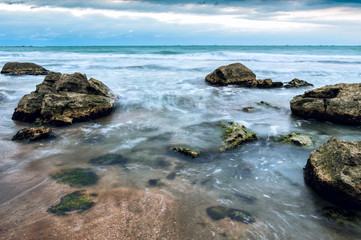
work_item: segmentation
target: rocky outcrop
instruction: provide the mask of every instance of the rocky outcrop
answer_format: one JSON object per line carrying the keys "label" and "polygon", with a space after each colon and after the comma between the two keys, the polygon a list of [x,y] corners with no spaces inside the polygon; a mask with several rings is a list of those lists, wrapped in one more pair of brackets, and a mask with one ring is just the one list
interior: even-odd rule
{"label": "rocky outcrop", "polygon": [[271,79],[257,80],[254,72],[244,65],[240,63],[234,63],[229,65],[220,67],[215,70],[211,73],[206,76],[205,81],[212,85],[222,86],[231,84],[236,85],[243,87],[258,88],[276,88],[284,86],[282,82],[273,82]]}
{"label": "rocky outcrop", "polygon": [[285,88],[296,88],[309,86],[313,86],[313,84],[311,84],[303,80],[302,80],[295,78],[293,80],[289,82],[284,85]]}
{"label": "rocky outcrop", "polygon": [[311,136],[307,134],[296,132],[292,132],[286,135],[274,136],[271,137],[274,141],[284,143],[294,144],[300,146],[308,147],[312,147],[314,144],[314,142]]}
{"label": "rocky outcrop", "polygon": [[54,133],[53,135],[51,128],[47,127],[32,127],[30,128],[25,128],[20,130],[13,136],[12,140],[15,141],[35,141],[49,138],[54,137]]}
{"label": "rocky outcrop", "polygon": [[49,71],[42,67],[34,63],[30,63],[26,62],[22,63],[18,62],[7,62],[3,67],[1,71],[1,74],[15,75],[46,75],[50,72]]}
{"label": "rocky outcrop", "polygon": [[302,95],[296,96],[291,100],[290,105],[293,114],[305,118],[311,118],[324,121],[329,121],[337,123],[356,125],[361,125],[361,83],[357,83],[353,84],[343,84],[329,85],[313,90],[307,91]]}
{"label": "rocky outcrop", "polygon": [[174,146],[176,147],[171,147],[170,150],[181,154],[188,157],[195,158],[196,158],[200,156],[200,152],[198,150],[194,150],[186,147],[180,147]]}
{"label": "rocky outcrop", "polygon": [[346,207],[355,207],[361,209],[361,141],[345,141],[332,137],[323,145],[311,153],[304,170],[305,182],[315,191],[331,201],[333,201]]}
{"label": "rocky outcrop", "polygon": [[41,121],[60,126],[63,125],[69,125],[74,122],[85,121],[101,117],[110,114],[114,106],[115,96],[110,91],[108,87],[101,82],[92,78],[88,81],[85,74],[76,73],[72,74],[49,73],[41,84],[36,86],[36,91],[24,96],[19,102],[11,119],[27,122],[34,122],[38,117]]}
{"label": "rocky outcrop", "polygon": [[254,141],[258,139],[258,138],[254,132],[251,132],[247,130],[245,126],[239,124],[234,122],[220,122],[220,126],[222,131],[222,135],[223,145],[220,149],[221,152],[233,149],[245,143]]}

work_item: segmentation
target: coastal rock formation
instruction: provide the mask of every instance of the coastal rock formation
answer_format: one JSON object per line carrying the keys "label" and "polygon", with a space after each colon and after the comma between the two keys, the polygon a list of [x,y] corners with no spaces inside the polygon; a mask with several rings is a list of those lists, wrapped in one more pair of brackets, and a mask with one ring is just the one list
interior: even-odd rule
{"label": "coastal rock formation", "polygon": [[359,125],[361,124],[361,83],[357,83],[353,84],[343,84],[329,85],[313,90],[307,91],[302,95],[298,95],[291,100],[290,105],[293,114],[305,118],[313,118],[318,120],[335,122],[344,124]]}
{"label": "coastal rock formation", "polygon": [[25,128],[20,130],[13,136],[12,140],[15,141],[34,141],[49,138],[52,136],[53,136],[51,128],[47,127],[34,127],[30,128]]}
{"label": "coastal rock formation", "polygon": [[257,140],[258,138],[254,132],[251,132],[247,130],[245,126],[239,124],[234,122],[220,122],[220,126],[222,131],[223,146],[220,150],[221,152],[225,151],[230,150],[244,143],[251,142]]}
{"label": "coastal rock formation", "polygon": [[115,100],[115,96],[110,91],[108,87],[101,82],[92,78],[88,81],[85,74],[76,73],[72,74],[49,73],[41,84],[36,86],[36,91],[26,95],[20,100],[16,109],[12,117],[13,120],[32,122],[39,118],[41,121],[60,126],[63,125],[69,125],[74,122],[85,121],[101,117],[110,114],[113,108]]}
{"label": "coastal rock formation", "polygon": [[275,136],[271,137],[274,140],[278,142],[285,143],[289,143],[294,144],[300,146],[308,147],[312,147],[314,144],[314,143],[311,136],[307,134],[296,132],[292,132],[286,135]]}
{"label": "coastal rock formation", "polygon": [[188,157],[195,158],[199,156],[200,156],[200,152],[196,150],[193,150],[189,148],[183,147],[171,147],[170,150],[176,152],[177,152],[183,155]]}
{"label": "coastal rock formation", "polygon": [[278,82],[273,82],[271,79],[257,80],[254,72],[244,65],[240,63],[234,63],[229,65],[220,67],[215,70],[211,73],[206,76],[205,81],[213,85],[217,85],[222,86],[231,84],[238,85],[242,87],[259,88],[273,88],[282,87],[284,83]]}
{"label": "coastal rock formation", "polygon": [[295,78],[293,80],[289,82],[284,85],[285,88],[296,88],[300,87],[313,86],[313,84],[311,84],[303,80],[302,80]]}
{"label": "coastal rock formation", "polygon": [[321,195],[330,200],[338,203],[347,207],[353,206],[354,207],[361,208],[361,141],[345,141],[332,137],[323,145],[311,153],[304,170],[305,182],[314,190]]}
{"label": "coastal rock formation", "polygon": [[42,67],[34,63],[30,63],[26,62],[22,63],[18,62],[7,62],[3,67],[1,71],[1,74],[18,75],[46,75],[50,72],[49,71]]}

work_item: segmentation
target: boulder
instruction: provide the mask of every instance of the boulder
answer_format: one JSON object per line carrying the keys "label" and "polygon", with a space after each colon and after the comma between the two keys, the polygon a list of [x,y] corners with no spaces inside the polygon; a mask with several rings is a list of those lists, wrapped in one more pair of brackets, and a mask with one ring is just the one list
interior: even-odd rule
{"label": "boulder", "polygon": [[244,125],[239,125],[238,123],[234,122],[219,122],[220,125],[222,133],[223,146],[219,149],[221,152],[233,149],[245,143],[250,142],[257,140],[258,140],[258,138],[254,132],[249,132]]}
{"label": "boulder", "polygon": [[356,125],[361,125],[361,83],[357,83],[353,84],[343,84],[329,85],[313,90],[307,91],[302,95],[298,95],[291,100],[290,105],[293,114],[305,118],[311,118],[323,121],[328,121],[338,123]]}
{"label": "boulder", "polygon": [[72,74],[49,73],[41,84],[36,86],[36,91],[26,95],[20,100],[11,119],[27,122],[32,122],[38,118],[45,122],[59,126],[72,124],[74,122],[86,121],[108,115],[112,111],[116,97],[110,91],[108,87],[101,82],[92,78],[88,81],[85,74],[76,73]]}
{"label": "boulder", "polygon": [[3,67],[1,71],[1,74],[18,75],[46,75],[50,72],[49,71],[42,67],[34,63],[30,63],[26,62],[22,63],[16,62],[7,62]]}
{"label": "boulder", "polygon": [[205,81],[212,85],[217,85],[222,86],[231,84],[238,85],[242,87],[259,88],[269,88],[282,87],[284,83],[278,82],[274,82],[270,79],[256,80],[256,76],[253,71],[244,65],[240,63],[234,63],[229,65],[220,67],[215,70],[211,73],[206,76]]}
{"label": "boulder", "polygon": [[12,140],[15,141],[34,141],[49,138],[53,136],[52,129],[48,127],[42,127],[44,126],[40,127],[36,127],[26,128],[20,130],[13,136]]}
{"label": "boulder", "polygon": [[327,142],[311,153],[304,169],[304,174],[305,182],[315,191],[329,200],[347,207],[352,207],[361,208],[361,141],[345,141],[332,137]]}
{"label": "boulder", "polygon": [[284,85],[285,88],[296,88],[300,87],[313,86],[313,84],[311,84],[303,80],[302,80],[295,78],[293,80],[289,82]]}

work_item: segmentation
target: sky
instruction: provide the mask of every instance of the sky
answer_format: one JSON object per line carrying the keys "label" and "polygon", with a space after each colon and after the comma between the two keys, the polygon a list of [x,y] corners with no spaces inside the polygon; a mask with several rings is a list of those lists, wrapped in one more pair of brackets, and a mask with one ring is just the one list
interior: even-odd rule
{"label": "sky", "polygon": [[361,0],[338,1],[334,0],[212,0],[185,1],[149,0],[56,0],[0,0],[0,46],[44,46],[139,45],[361,45]]}

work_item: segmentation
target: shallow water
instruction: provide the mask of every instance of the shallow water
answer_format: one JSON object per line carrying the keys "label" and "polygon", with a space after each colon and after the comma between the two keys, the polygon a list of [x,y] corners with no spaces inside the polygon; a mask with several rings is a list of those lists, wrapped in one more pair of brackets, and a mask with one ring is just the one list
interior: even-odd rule
{"label": "shallow water", "polygon": [[[289,104],[292,97],[312,88],[288,89],[270,89],[266,90],[239,88],[234,86],[216,87],[207,85],[204,80],[205,76],[219,66],[240,61],[254,71],[259,79],[271,78],[275,81],[287,82],[297,77],[320,87],[328,84],[360,82],[361,73],[361,47],[244,47],[201,46],[187,47],[168,47],[0,47],[0,66],[8,61],[35,62],[50,70],[65,73],[81,72],[102,81],[120,96],[115,110],[111,115],[88,123],[81,123],[65,128],[54,128],[57,139],[30,144],[13,143],[9,140],[18,130],[30,124],[11,121],[12,113],[21,97],[35,89],[35,85],[42,82],[44,76],[23,76],[19,77],[0,75],[0,92],[4,95],[0,107],[0,153],[2,157],[0,163],[0,207],[27,194],[26,189],[36,187],[31,179],[15,182],[9,188],[8,176],[41,170],[39,182],[45,181],[50,173],[57,169],[67,167],[89,167],[88,159],[108,153],[117,153],[129,158],[129,163],[125,166],[94,167],[101,178],[97,187],[110,189],[120,186],[146,189],[148,179],[161,179],[165,184],[161,187],[168,193],[180,198],[187,197],[190,207],[207,199],[207,204],[216,204],[247,210],[256,218],[256,222],[241,237],[245,239],[357,239],[361,233],[359,229],[344,227],[326,219],[319,213],[320,209],[331,204],[321,199],[304,185],[302,169],[305,165],[310,152],[333,136],[348,140],[360,140],[361,128],[300,119],[291,115]],[[220,132],[216,122],[222,120],[235,121],[254,131],[262,139],[225,153],[216,153],[220,143]],[[317,142],[313,148],[307,148],[273,143],[268,136],[290,132],[298,131],[312,134]],[[207,153],[195,160],[172,153],[167,149],[175,145],[188,145]],[[276,109],[256,105],[261,101],[266,101],[280,108]],[[256,106],[255,113],[247,113],[241,110],[249,106]],[[167,180],[166,176],[173,172],[177,173],[175,180]],[[206,215],[200,211],[194,215]]]}

